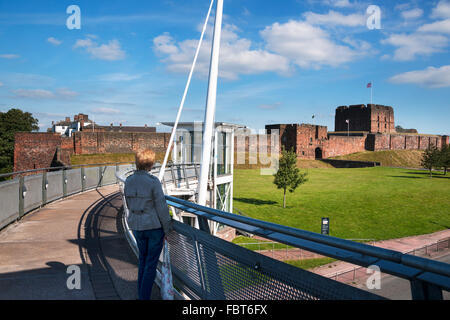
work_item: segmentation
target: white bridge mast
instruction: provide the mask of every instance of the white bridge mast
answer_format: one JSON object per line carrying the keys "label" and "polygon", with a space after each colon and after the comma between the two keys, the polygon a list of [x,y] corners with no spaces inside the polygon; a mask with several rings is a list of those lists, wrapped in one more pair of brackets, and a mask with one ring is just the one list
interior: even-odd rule
{"label": "white bridge mast", "polygon": [[213,40],[211,54],[208,89],[206,106],[203,133],[201,166],[198,190],[198,204],[202,205],[206,205],[207,191],[211,157],[212,144],[215,116],[217,89],[219,66],[219,62],[220,46],[222,25],[223,5],[223,0],[218,0],[217,2]]}

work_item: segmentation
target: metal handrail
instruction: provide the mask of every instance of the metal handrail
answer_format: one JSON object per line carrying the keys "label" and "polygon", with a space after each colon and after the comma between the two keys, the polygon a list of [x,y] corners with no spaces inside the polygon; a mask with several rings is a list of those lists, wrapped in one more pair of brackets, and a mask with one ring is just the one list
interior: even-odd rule
{"label": "metal handrail", "polygon": [[35,169],[20,171],[2,174],[0,174],[0,178],[2,178],[14,175],[18,175],[28,173],[32,173],[44,171],[57,170],[64,170],[76,168],[89,167],[95,167],[113,165],[117,165],[132,164],[135,162],[120,162],[116,163],[112,163],[90,164],[84,164],[65,166],[52,167]]}
{"label": "metal handrail", "polygon": [[359,253],[373,257],[390,261],[416,268],[450,277],[450,265],[442,262],[427,259],[406,254],[396,251],[372,246],[330,236],[326,236],[320,234],[294,228],[263,221],[230,213],[207,207],[204,207],[194,203],[166,195],[166,199],[170,201],[192,209],[210,214],[214,216],[223,218],[246,224],[252,226],[296,237],[303,239],[328,245],[334,247]]}

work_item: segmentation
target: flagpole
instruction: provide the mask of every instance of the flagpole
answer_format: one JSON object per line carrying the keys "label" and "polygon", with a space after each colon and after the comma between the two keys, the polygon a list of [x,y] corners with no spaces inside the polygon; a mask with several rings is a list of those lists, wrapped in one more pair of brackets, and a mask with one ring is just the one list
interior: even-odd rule
{"label": "flagpole", "polygon": [[371,82],[371,104],[373,104],[373,87],[374,83],[373,85],[373,79]]}

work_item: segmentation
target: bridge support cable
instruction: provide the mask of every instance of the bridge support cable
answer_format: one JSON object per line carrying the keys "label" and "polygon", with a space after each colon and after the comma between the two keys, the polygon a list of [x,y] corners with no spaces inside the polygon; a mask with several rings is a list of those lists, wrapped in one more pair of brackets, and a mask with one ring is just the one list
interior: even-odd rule
{"label": "bridge support cable", "polygon": [[171,151],[176,134],[177,128],[182,112],[186,98],[190,85],[193,73],[195,69],[196,64],[200,50],[206,30],[213,5],[215,0],[211,0],[211,3],[205,20],[199,42],[196,51],[187,82],[183,95],[179,108],[175,123],[173,127],[169,143],[160,172],[158,177],[161,182],[163,179],[168,160],[169,155]]}

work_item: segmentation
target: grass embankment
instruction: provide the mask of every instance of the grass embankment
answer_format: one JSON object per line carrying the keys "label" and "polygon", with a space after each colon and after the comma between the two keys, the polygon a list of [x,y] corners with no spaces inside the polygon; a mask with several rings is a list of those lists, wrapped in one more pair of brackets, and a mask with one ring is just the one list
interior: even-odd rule
{"label": "grass embankment", "polygon": [[414,170],[377,167],[375,168],[349,169],[307,169],[309,181],[292,194],[287,194],[287,208],[283,209],[283,193],[274,186],[272,176],[261,176],[259,170],[235,170],[234,201],[235,212],[239,210],[246,215],[254,218],[310,231],[320,233],[322,217],[330,217],[330,235],[346,239],[366,239],[383,240],[430,233],[450,228],[450,186],[450,175],[435,174],[431,180],[428,173]]}
{"label": "grass embankment", "polygon": [[388,151],[364,152],[341,156],[332,158],[335,159],[342,160],[363,161],[380,162],[382,166],[393,167],[416,168],[421,168],[420,162],[423,156],[423,151],[417,150],[390,150]]}

